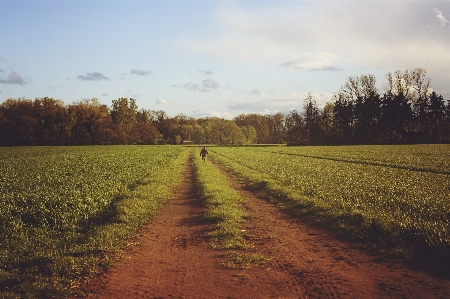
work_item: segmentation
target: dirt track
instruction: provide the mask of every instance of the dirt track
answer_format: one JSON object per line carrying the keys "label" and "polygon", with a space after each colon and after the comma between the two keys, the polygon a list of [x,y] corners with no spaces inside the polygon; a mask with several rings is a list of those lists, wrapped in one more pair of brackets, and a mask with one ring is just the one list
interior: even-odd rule
{"label": "dirt track", "polygon": [[268,257],[270,261],[244,269],[230,269],[223,266],[226,252],[211,248],[211,241],[204,237],[212,226],[202,220],[201,215],[204,210],[198,197],[191,163],[185,171],[183,183],[173,198],[159,210],[158,214],[150,224],[141,230],[141,236],[134,241],[140,244],[124,252],[123,260],[103,275],[94,279],[84,290],[91,293],[90,298],[311,298],[450,298],[450,281],[438,278],[392,263],[382,262],[349,244],[335,239],[327,233],[301,220],[291,218],[272,204],[245,189],[245,185],[231,178],[232,183],[245,199],[245,208],[251,217],[245,224],[247,232],[253,237],[249,240],[254,246],[247,253],[254,252]]}

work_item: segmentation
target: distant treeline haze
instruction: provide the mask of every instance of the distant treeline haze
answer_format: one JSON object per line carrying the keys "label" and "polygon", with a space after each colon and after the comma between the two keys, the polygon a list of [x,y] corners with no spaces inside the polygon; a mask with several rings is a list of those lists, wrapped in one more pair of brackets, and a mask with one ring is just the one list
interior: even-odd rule
{"label": "distant treeline haze", "polygon": [[443,143],[450,142],[450,103],[445,101],[442,96],[433,91],[424,69],[417,68],[412,70],[398,71],[386,74],[387,84],[382,94],[375,86],[376,80],[373,75],[363,75],[359,77],[350,77],[323,108],[319,108],[315,98],[311,93],[305,98],[302,112],[294,110],[288,114],[278,113],[273,115],[243,114],[239,115],[232,120],[217,118],[192,118],[181,114],[171,118],[163,111],[139,109],[134,98],[120,98],[112,101],[111,107],[99,103],[97,99],[84,100],[66,106],[63,101],[46,97],[33,100],[25,99],[9,99],[0,105],[0,146],[35,145],[83,145],[106,144],[180,144],[184,143],[207,144],[262,144],[271,143],[310,144],[370,144],[403,143]]}

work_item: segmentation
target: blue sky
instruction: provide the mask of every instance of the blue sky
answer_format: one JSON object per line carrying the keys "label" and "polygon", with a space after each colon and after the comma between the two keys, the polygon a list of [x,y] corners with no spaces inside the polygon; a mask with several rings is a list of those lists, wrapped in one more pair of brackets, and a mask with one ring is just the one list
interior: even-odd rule
{"label": "blue sky", "polygon": [[287,113],[293,109],[300,110],[308,92],[313,92],[320,106],[330,100],[349,77],[371,74],[376,76],[378,89],[383,90],[386,73],[419,67],[426,69],[432,88],[446,99],[450,99],[450,1],[260,1],[256,0],[240,1],[166,1],[116,1],[102,0],[18,1],[0,0],[0,102],[13,98],[53,97],[69,104],[87,98],[98,98],[101,103],[111,105],[112,100],[122,97],[135,98],[139,107],[154,110],[165,110],[170,117],[182,113],[193,117],[216,116],[230,119],[241,113]]}

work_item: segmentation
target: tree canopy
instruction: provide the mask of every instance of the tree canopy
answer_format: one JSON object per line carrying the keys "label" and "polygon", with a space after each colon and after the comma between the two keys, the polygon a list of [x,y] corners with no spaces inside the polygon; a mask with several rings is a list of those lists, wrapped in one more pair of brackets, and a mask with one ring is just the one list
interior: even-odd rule
{"label": "tree canopy", "polygon": [[284,143],[297,144],[380,144],[405,143],[450,143],[450,102],[444,100],[442,96],[433,91],[424,69],[417,68],[412,70],[398,71],[386,74],[387,85],[384,91],[379,91],[376,87],[376,78],[372,75],[362,75],[358,77],[349,77],[344,84],[323,107],[319,107],[313,94],[309,93],[306,97],[301,111],[293,110],[289,114],[277,113],[272,115],[248,114],[241,114],[230,120],[215,117],[195,119],[182,114],[170,118],[165,111],[139,109],[136,100],[132,98],[119,98],[112,101],[111,107],[99,103],[98,98],[87,99],[67,105],[62,101],[47,97],[32,100],[23,98],[7,100],[0,105],[0,146],[46,145],[155,144],[231,144],[236,145],[257,143],[262,144]]}

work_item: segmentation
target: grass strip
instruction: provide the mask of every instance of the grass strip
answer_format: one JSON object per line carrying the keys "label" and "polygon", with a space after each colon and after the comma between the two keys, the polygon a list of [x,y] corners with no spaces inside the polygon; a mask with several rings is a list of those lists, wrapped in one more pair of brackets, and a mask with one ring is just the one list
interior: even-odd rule
{"label": "grass strip", "polygon": [[234,251],[231,252],[227,254],[226,253],[226,257],[230,259],[224,263],[224,266],[231,269],[242,269],[251,267],[255,264],[260,264],[264,263],[269,260],[268,258],[261,254],[255,253],[242,253]]}
{"label": "grass strip", "polygon": [[214,230],[208,234],[216,243],[212,246],[220,249],[245,249],[249,247],[245,239],[246,234],[241,225],[248,215],[242,210],[241,203],[243,200],[237,191],[230,186],[230,183],[226,176],[219,171],[210,161],[204,162],[199,157],[194,159],[194,163],[200,191],[202,197],[205,205],[208,209],[204,216],[207,219],[217,223]]}

